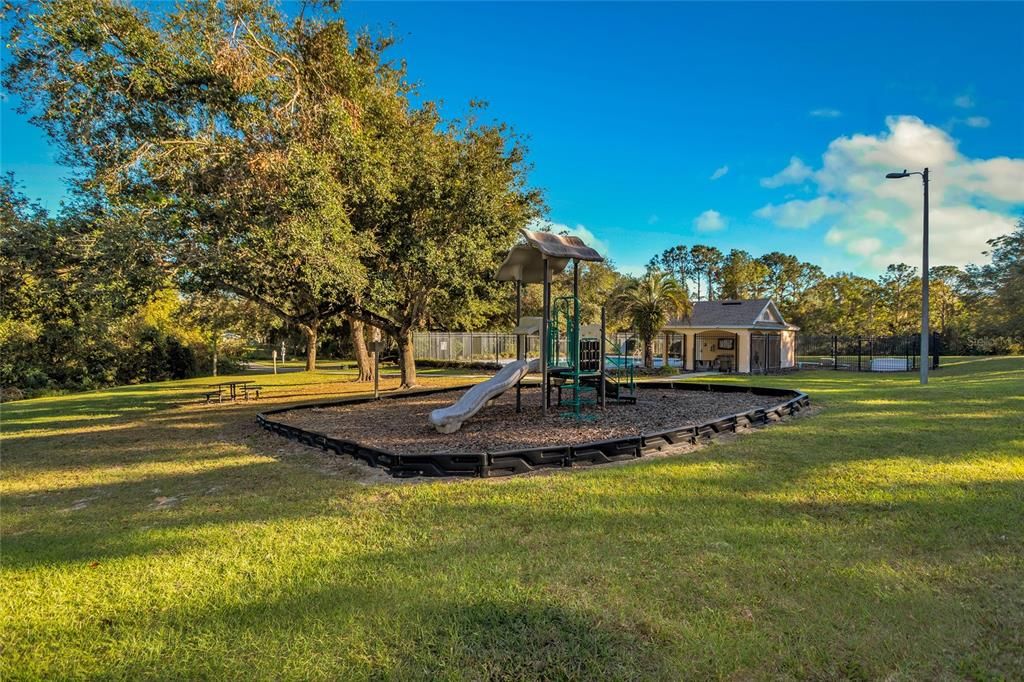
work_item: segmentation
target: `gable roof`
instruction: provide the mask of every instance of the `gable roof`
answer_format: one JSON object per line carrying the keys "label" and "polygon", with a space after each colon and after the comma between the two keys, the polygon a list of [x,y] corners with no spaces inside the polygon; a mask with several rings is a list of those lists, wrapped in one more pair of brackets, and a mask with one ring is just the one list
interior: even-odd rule
{"label": "gable roof", "polygon": [[[693,310],[689,317],[671,320],[666,326],[671,327],[722,328],[729,327],[779,329],[797,329],[786,323],[780,311],[770,299],[754,299],[752,300],[732,300],[700,301],[693,303]],[[762,313],[769,312],[769,320],[762,319]]]}

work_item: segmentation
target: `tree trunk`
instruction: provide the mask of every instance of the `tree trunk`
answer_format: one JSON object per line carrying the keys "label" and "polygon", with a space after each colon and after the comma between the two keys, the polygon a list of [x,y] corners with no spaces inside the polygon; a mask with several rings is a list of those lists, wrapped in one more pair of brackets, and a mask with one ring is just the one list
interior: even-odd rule
{"label": "tree trunk", "polygon": [[644,366],[648,368],[653,368],[653,339],[644,339]]}
{"label": "tree trunk", "polygon": [[212,372],[214,377],[218,377],[218,335],[215,335],[212,342]]}
{"label": "tree trunk", "polygon": [[299,325],[306,335],[307,347],[306,364],[305,371],[316,371],[316,362],[318,338],[318,332],[319,322],[318,320],[306,325]]}
{"label": "tree trunk", "polygon": [[373,380],[374,365],[372,356],[368,351],[365,336],[365,324],[360,320],[349,317],[348,320],[351,327],[351,339],[353,344],[355,357],[358,368],[358,376],[357,381],[362,382],[368,382]]}
{"label": "tree trunk", "polygon": [[400,388],[413,388],[416,384],[416,370],[414,356],[414,350],[411,330],[401,330],[396,339],[398,345],[401,376],[401,384]]}

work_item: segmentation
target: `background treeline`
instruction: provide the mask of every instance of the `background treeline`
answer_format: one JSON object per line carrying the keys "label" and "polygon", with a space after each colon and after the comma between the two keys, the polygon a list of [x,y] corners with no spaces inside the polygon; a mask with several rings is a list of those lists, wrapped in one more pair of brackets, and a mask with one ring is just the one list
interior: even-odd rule
{"label": "background treeline", "polygon": [[[203,374],[234,367],[247,341],[301,348],[307,369],[315,369],[319,348],[358,359],[361,379],[372,379],[368,341],[382,337],[396,349],[404,387],[417,383],[411,333],[419,329],[509,329],[513,323],[512,288],[490,279],[520,231],[544,215],[543,196],[527,182],[526,150],[517,134],[499,121],[484,121],[485,106],[471,102],[462,118],[446,117],[407,80],[404,64],[389,59],[390,36],[350,31],[330,9],[288,17],[267,1],[188,3],[169,9],[104,0],[56,0],[42,4],[11,4],[2,27],[8,51],[2,85],[45,132],[72,173],[72,198],[51,216],[23,197],[11,176],[0,181],[0,345],[0,386],[13,392],[77,389]],[[652,260],[651,267],[665,272],[654,299],[669,291],[674,309],[686,308],[665,280],[673,280],[692,299],[766,296],[776,299],[789,319],[810,333],[889,334],[915,330],[920,283],[912,267],[892,265],[878,281],[841,273],[828,277],[819,268],[778,252],[761,256],[695,245],[674,247]],[[950,340],[948,352],[1012,352],[1021,350],[1021,229],[991,243],[991,264],[964,269],[935,268],[932,300],[936,325]],[[594,321],[603,305],[631,290],[631,282],[610,263],[583,266],[584,313]],[[613,306],[612,328],[632,324],[628,306]],[[526,314],[539,311],[539,287],[529,288]],[[556,294],[569,290],[567,274],[555,283]],[[659,316],[668,308],[652,299]]]}
{"label": "background treeline", "polygon": [[[171,271],[135,252],[134,261],[110,259],[111,251],[124,255],[124,243],[105,244],[119,233],[104,226],[104,216],[71,204],[62,215],[53,218],[18,192],[10,175],[0,179],[0,278],[3,306],[0,315],[0,385],[14,397],[56,390],[76,390],[234,371],[258,346],[262,358],[284,343],[290,355],[304,351],[305,333],[260,305],[230,293],[181,290]],[[921,284],[917,269],[903,264],[890,265],[877,280],[846,273],[825,275],[819,267],[775,251],[755,258],[741,250],[723,254],[713,246],[674,247],[651,259],[649,270],[664,272],[677,281],[691,300],[767,297],[777,301],[787,319],[801,327],[804,334],[885,335],[915,333],[919,330]],[[931,322],[949,354],[1019,354],[1024,348],[1024,219],[1013,233],[990,242],[991,263],[963,269],[941,265],[931,269]],[[491,309],[479,306],[467,317],[434,318],[431,329],[474,330],[510,329],[514,324],[511,286],[490,281],[485,273],[476,284],[491,291]],[[581,281],[583,315],[596,322],[602,309],[632,280],[610,262],[582,264]],[[328,356],[354,358],[376,330],[354,326],[351,319],[339,314],[325,321],[317,345]],[[613,305],[608,307],[610,328],[629,329],[632,318]],[[527,288],[524,314],[540,314],[540,286]],[[571,291],[571,275],[567,272],[555,279],[555,296]]]}
{"label": "background treeline", "polygon": [[[801,327],[802,333],[874,336],[919,333],[922,286],[919,269],[902,263],[889,265],[877,280],[842,272],[828,276],[819,267],[783,253],[773,252],[756,257],[739,249],[725,254],[713,246],[675,246],[652,259],[648,267],[667,271],[688,287],[691,297],[701,301],[722,298],[773,298],[788,321]],[[929,311],[931,328],[943,336],[944,352],[954,354],[987,353],[1020,353],[1024,347],[1024,241],[1024,218],[1013,232],[988,242],[991,262],[981,266],[971,265],[963,269],[943,264],[929,269]]]}

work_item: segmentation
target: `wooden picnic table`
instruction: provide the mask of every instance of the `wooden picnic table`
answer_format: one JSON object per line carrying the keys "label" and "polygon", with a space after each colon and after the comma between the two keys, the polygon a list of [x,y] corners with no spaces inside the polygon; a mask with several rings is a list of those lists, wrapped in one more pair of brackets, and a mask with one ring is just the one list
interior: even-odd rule
{"label": "wooden picnic table", "polygon": [[224,387],[228,387],[230,397],[232,401],[236,400],[237,394],[237,387],[242,385],[256,383],[252,380],[245,380],[241,381],[234,381],[217,383],[208,385],[208,387],[223,390]]}

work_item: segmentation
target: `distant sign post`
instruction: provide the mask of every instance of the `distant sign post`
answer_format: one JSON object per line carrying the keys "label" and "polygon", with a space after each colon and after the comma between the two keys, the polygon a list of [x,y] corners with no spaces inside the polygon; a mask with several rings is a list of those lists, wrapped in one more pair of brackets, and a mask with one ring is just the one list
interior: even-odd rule
{"label": "distant sign post", "polygon": [[384,342],[380,340],[370,342],[371,347],[374,354],[374,399],[379,399],[379,382],[380,360],[380,356],[384,349]]}
{"label": "distant sign post", "polygon": [[276,376],[277,372],[277,363],[278,353],[276,349],[272,351],[273,367],[273,372]]}

